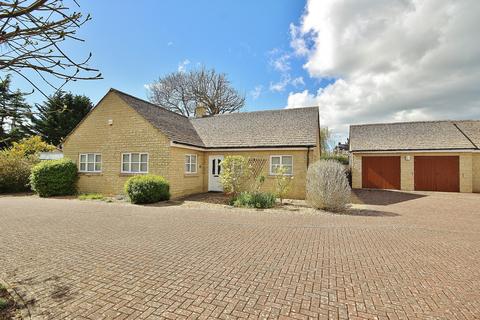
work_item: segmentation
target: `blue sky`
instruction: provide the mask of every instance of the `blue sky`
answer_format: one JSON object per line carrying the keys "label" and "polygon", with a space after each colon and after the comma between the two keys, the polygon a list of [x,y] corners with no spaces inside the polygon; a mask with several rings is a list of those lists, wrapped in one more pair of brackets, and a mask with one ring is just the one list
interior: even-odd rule
{"label": "blue sky", "polygon": [[[161,1],[150,0],[137,2],[117,1],[80,1],[82,12],[91,14],[94,19],[82,27],[79,35],[86,41],[65,44],[66,50],[79,57],[85,57],[90,50],[93,55],[90,65],[101,70],[104,79],[95,81],[80,81],[66,85],[66,90],[86,95],[96,103],[111,86],[142,98],[148,98],[144,85],[169,72],[177,71],[181,62],[189,62],[185,68],[194,68],[201,64],[226,73],[234,86],[247,97],[246,111],[286,107],[289,91],[318,87],[317,81],[310,79],[302,66],[303,60],[288,58],[288,64],[275,67],[274,62],[290,51],[289,25],[299,20],[305,8],[304,1],[281,0],[243,1],[208,0],[200,1],[175,0]],[[26,82],[14,77],[14,86],[26,90],[32,89]],[[44,98],[37,93],[27,98],[32,102],[40,102]],[[287,82],[287,77],[291,80],[281,91],[281,81]],[[44,92],[51,93],[51,89],[43,86]],[[279,82],[280,88],[270,90]]]}

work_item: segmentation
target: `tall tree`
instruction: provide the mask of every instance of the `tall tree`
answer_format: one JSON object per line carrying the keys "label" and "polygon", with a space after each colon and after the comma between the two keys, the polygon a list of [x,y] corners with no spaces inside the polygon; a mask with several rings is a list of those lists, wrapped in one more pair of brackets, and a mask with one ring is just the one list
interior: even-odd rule
{"label": "tall tree", "polygon": [[30,114],[31,110],[30,106],[26,103],[24,98],[26,94],[19,91],[19,90],[14,91],[10,90],[11,80],[9,75],[4,79],[0,79],[0,150],[9,146],[13,143],[20,140],[26,136],[25,126]]}
{"label": "tall tree", "polygon": [[93,107],[91,100],[87,97],[82,95],[75,95],[61,91],[51,97],[41,105],[36,106],[38,111],[31,116],[31,128],[34,133],[42,137],[44,141],[54,145],[59,145],[62,141],[86,115]]}
{"label": "tall tree", "polygon": [[29,82],[32,86],[45,95],[38,87],[33,75],[37,75],[37,79],[49,85],[56,91],[60,89],[69,81],[92,79],[101,79],[99,71],[88,66],[91,55],[82,60],[77,60],[61,47],[62,43],[67,40],[82,41],[76,34],[81,26],[91,19],[90,14],[85,17],[80,12],[72,11],[66,3],[77,6],[76,0],[65,1],[61,0],[2,0],[0,4],[0,44],[2,48],[2,53],[0,57],[0,71],[19,75]]}
{"label": "tall tree", "polygon": [[225,73],[218,73],[213,69],[208,69],[202,68],[198,70],[193,70],[186,72],[175,72],[160,78],[156,81],[149,85],[149,100],[153,103],[172,111],[189,117],[194,115],[194,110],[197,105],[203,105],[207,111],[207,115],[229,113],[238,111],[245,105],[245,97],[238,92],[231,84]]}

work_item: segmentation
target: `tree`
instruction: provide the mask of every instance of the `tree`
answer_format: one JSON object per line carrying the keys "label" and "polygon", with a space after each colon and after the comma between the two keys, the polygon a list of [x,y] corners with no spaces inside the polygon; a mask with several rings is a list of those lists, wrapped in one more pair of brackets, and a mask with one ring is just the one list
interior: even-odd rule
{"label": "tree", "polygon": [[252,178],[252,169],[247,158],[241,156],[235,155],[237,156],[227,156],[221,163],[221,167],[220,180],[223,187],[225,193],[230,194],[236,196],[247,188],[248,181]]}
{"label": "tree", "polygon": [[149,100],[153,103],[167,109],[183,115],[189,117],[194,115],[195,108],[198,104],[206,107],[207,115],[229,113],[238,111],[245,105],[245,97],[232,87],[230,82],[225,74],[221,73],[217,73],[214,69],[208,69],[202,68],[198,70],[193,70],[186,72],[175,72],[160,78],[149,86]]}
{"label": "tree", "polygon": [[31,128],[34,133],[39,135],[47,142],[54,145],[59,145],[61,142],[77,125],[93,107],[92,103],[88,97],[81,95],[75,95],[61,91],[51,97],[41,105],[37,106],[37,112],[31,116]]}
{"label": "tree", "polygon": [[11,80],[9,75],[4,79],[0,79],[0,150],[9,146],[14,142],[18,141],[26,136],[25,128],[25,124],[31,111],[30,106],[26,103],[24,98],[26,94],[19,91],[20,90],[14,91],[10,90]]}
{"label": "tree", "polygon": [[[32,75],[27,71],[33,71],[39,78],[57,91],[69,81],[97,79],[101,79],[101,75],[98,70],[88,67],[88,63],[91,57],[91,52],[85,60],[77,61],[60,47],[65,40],[84,41],[76,36],[78,29],[92,18],[88,14],[85,18],[82,13],[73,11],[61,0],[6,0],[0,2],[0,43],[2,47],[2,54],[0,58],[0,71],[17,74],[29,82],[32,86],[45,95],[38,87],[32,79]],[[59,80],[63,82],[57,87],[51,80]],[[70,1],[78,6],[77,1]]]}
{"label": "tree", "polygon": [[280,200],[280,204],[283,204],[283,200],[287,194],[290,189],[291,181],[292,183],[293,178],[292,176],[287,174],[287,168],[283,166],[279,166],[276,170],[275,183],[275,192],[277,196]]}
{"label": "tree", "polygon": [[329,153],[330,149],[329,138],[330,140],[331,135],[329,130],[328,127],[326,127],[320,129],[320,144],[321,154],[323,155]]}

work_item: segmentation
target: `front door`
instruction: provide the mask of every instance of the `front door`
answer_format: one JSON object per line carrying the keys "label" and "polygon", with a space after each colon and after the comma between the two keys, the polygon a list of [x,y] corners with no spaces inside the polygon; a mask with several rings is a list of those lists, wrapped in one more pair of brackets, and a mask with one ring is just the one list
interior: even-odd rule
{"label": "front door", "polygon": [[222,156],[209,156],[209,174],[208,187],[208,191],[223,191],[223,188],[221,182],[220,183],[221,163],[225,157]]}

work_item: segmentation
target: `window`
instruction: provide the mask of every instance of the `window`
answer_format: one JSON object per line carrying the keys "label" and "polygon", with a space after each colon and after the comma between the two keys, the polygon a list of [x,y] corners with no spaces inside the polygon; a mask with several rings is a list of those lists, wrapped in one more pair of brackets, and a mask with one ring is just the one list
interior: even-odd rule
{"label": "window", "polygon": [[79,171],[82,172],[101,172],[101,154],[95,153],[87,153],[83,154],[80,154],[79,159]]}
{"label": "window", "polygon": [[148,153],[123,153],[122,156],[122,166],[121,173],[148,173]]}
{"label": "window", "polygon": [[185,156],[185,173],[197,173],[197,155],[191,154]]}
{"label": "window", "polygon": [[284,155],[280,156],[271,156],[270,159],[270,175],[276,175],[277,170],[280,166],[286,168],[286,175],[292,175],[293,173],[293,157],[288,155]]}

